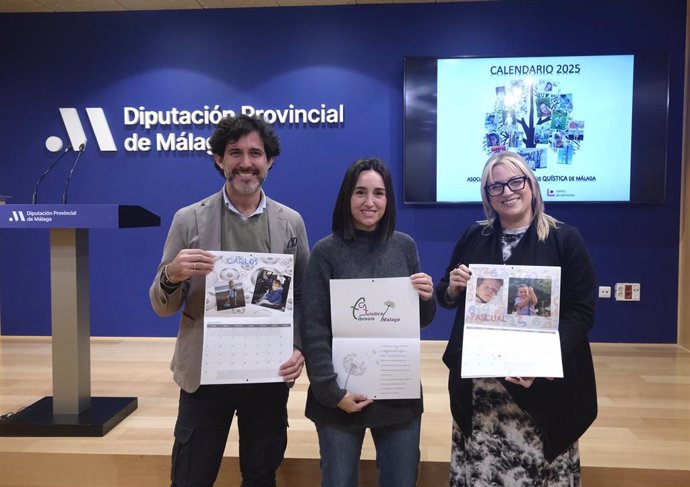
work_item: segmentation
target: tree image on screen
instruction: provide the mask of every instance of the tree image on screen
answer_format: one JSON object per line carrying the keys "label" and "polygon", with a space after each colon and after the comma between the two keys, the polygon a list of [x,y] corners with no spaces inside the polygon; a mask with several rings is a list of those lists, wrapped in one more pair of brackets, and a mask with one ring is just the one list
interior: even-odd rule
{"label": "tree image on screen", "polygon": [[484,121],[485,134],[483,142],[484,151],[488,154],[508,150],[520,153],[534,170],[547,167],[548,151],[555,153],[557,164],[572,164],[576,152],[580,149],[584,139],[584,121],[574,119],[574,107],[573,94],[560,91],[557,82],[547,79],[524,78],[512,80],[509,84],[495,87],[496,97],[492,111],[486,113]]}

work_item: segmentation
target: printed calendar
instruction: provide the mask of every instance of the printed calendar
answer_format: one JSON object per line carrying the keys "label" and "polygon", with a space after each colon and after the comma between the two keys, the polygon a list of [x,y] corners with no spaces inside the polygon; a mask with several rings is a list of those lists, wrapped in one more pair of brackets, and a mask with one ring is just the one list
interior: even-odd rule
{"label": "printed calendar", "polygon": [[280,366],[290,358],[293,352],[293,312],[294,306],[292,282],[294,264],[292,255],[236,252],[214,252],[216,260],[213,271],[206,276],[206,289],[201,384],[214,384],[283,382],[278,371]]}
{"label": "printed calendar", "polygon": [[488,377],[563,377],[559,332],[558,327],[560,307],[560,267],[536,266],[483,265],[471,264],[472,275],[467,285],[465,296],[465,319],[463,337],[462,378]]}

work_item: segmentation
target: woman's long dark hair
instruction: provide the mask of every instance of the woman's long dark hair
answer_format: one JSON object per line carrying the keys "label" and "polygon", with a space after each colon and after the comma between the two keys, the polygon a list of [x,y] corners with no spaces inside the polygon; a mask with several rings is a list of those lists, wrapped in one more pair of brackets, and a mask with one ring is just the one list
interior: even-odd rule
{"label": "woman's long dark hair", "polygon": [[367,157],[358,160],[349,166],[344,176],[335,204],[332,221],[332,231],[340,235],[347,240],[355,240],[355,230],[351,207],[351,198],[360,175],[364,171],[373,170],[380,174],[384,183],[387,201],[384,215],[378,223],[374,231],[379,240],[384,241],[391,237],[395,229],[396,219],[395,199],[391,174],[388,168],[381,159],[373,157]]}

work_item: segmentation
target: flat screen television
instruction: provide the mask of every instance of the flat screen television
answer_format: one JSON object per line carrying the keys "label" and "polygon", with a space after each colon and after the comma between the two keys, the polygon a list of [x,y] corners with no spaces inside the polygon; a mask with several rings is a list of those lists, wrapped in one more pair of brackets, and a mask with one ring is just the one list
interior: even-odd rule
{"label": "flat screen television", "polygon": [[483,165],[492,153],[507,150],[521,153],[539,180],[545,202],[631,202],[662,203],[665,197],[669,77],[668,56],[664,54],[555,56],[545,57],[405,57],[404,62],[404,203],[472,203],[480,201],[480,179]]}

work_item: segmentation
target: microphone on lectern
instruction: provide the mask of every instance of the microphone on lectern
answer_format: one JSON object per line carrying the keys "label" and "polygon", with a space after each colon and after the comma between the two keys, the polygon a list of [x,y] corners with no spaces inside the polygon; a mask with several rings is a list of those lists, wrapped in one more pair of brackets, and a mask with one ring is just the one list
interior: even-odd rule
{"label": "microphone on lectern", "polygon": [[77,153],[76,157],[72,166],[65,182],[65,186],[64,191],[62,198],[62,204],[66,204],[67,202],[68,187],[74,172],[79,159],[85,148],[86,142],[82,142],[79,147]]}
{"label": "microphone on lectern", "polygon": [[37,202],[38,188],[40,184],[43,180],[53,169],[66,154],[74,151],[70,144],[60,155],[44,172],[37,180],[35,184],[32,196],[32,204],[36,204]]}

